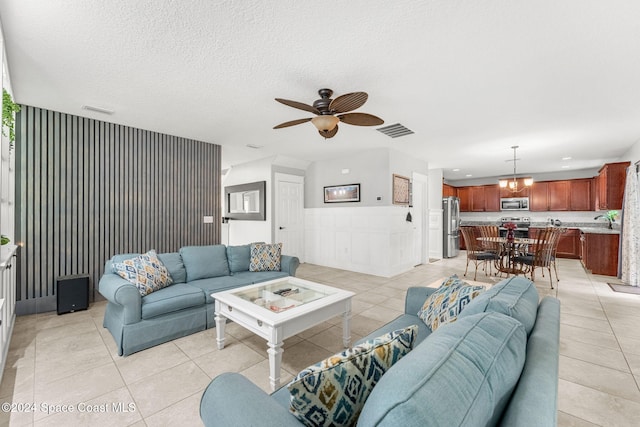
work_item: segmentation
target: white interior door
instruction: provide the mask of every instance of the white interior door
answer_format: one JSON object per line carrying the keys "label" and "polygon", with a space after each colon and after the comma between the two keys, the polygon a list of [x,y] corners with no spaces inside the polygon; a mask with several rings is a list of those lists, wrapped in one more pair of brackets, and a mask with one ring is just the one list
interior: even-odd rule
{"label": "white interior door", "polygon": [[286,174],[276,173],[275,200],[276,204],[275,221],[275,241],[283,243],[283,254],[297,256],[301,261],[303,260],[304,238],[304,177]]}

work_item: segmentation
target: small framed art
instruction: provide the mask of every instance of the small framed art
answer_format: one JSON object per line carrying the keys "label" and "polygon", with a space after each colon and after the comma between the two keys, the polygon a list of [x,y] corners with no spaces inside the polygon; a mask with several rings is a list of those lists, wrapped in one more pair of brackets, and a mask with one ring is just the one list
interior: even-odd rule
{"label": "small framed art", "polygon": [[401,175],[393,174],[393,204],[404,205],[410,205],[410,179]]}

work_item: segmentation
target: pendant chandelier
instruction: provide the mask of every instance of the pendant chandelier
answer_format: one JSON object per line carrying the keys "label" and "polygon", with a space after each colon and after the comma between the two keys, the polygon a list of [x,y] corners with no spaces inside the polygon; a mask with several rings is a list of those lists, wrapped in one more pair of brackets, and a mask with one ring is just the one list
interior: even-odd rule
{"label": "pendant chandelier", "polygon": [[516,168],[516,164],[518,159],[516,157],[516,150],[520,147],[516,145],[511,147],[513,150],[513,180],[505,179],[499,179],[499,188],[508,188],[514,193],[520,192],[529,187],[533,184],[533,178],[524,178],[523,182],[524,184],[523,188],[518,189],[517,173]]}

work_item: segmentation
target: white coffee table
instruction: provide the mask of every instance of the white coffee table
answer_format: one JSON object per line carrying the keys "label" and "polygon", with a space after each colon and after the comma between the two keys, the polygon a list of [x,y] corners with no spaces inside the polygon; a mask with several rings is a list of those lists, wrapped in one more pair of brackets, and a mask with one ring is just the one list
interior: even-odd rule
{"label": "white coffee table", "polygon": [[218,349],[224,349],[226,319],[231,320],[267,340],[268,348],[270,374],[269,378],[271,389],[276,390],[280,384],[280,372],[284,340],[333,317],[343,315],[343,345],[347,349],[350,345],[351,298],[355,293],[293,277],[287,277],[231,290],[211,294],[215,301],[217,340]]}

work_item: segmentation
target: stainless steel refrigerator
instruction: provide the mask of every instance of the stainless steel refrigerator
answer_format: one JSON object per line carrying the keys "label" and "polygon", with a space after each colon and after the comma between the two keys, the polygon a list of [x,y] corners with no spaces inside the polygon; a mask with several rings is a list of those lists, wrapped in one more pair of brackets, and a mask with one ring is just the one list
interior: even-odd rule
{"label": "stainless steel refrigerator", "polygon": [[459,239],[460,209],[460,201],[458,197],[445,197],[443,200],[443,257],[446,258],[456,257],[459,253],[460,245]]}

